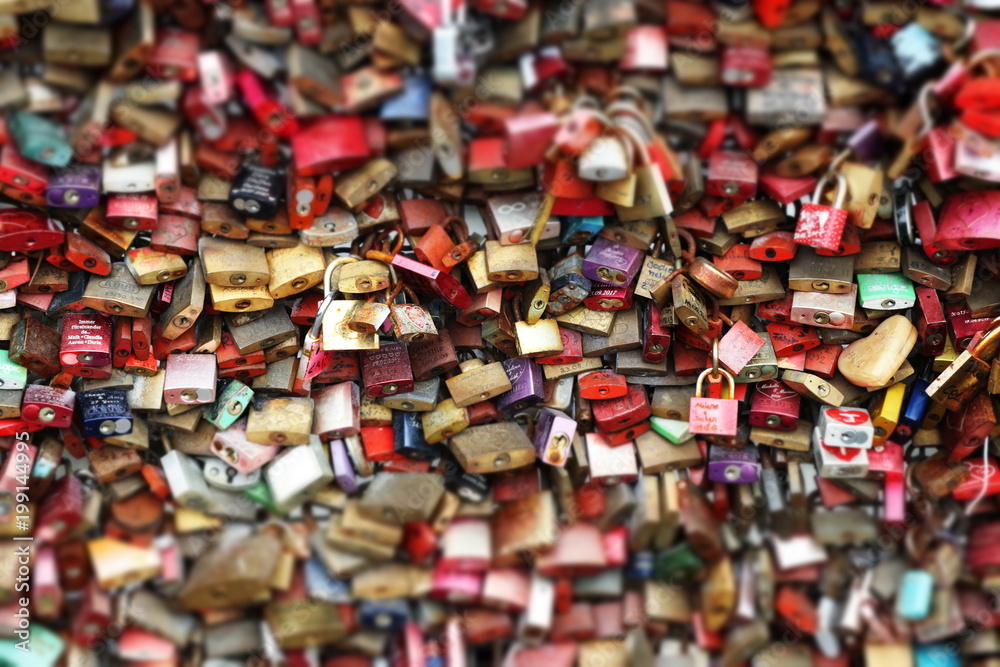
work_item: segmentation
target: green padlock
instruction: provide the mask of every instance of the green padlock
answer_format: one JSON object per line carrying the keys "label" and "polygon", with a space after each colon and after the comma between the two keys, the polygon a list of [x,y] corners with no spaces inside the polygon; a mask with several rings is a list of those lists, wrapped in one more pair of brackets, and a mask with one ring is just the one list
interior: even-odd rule
{"label": "green padlock", "polygon": [[888,273],[884,274],[858,274],[857,278],[859,294],[859,300],[862,307],[867,309],[888,311],[903,310],[910,308],[915,304],[916,296],[913,282],[902,273]]}
{"label": "green padlock", "polygon": [[651,425],[651,429],[674,444],[678,444],[687,440],[691,437],[688,427],[688,421],[684,420],[675,420],[654,416],[650,418]]}
{"label": "green padlock", "polygon": [[203,414],[203,418],[220,430],[230,427],[245,411],[254,395],[252,389],[237,379],[231,379],[218,395],[217,400],[206,408]]}
{"label": "green padlock", "polygon": [[677,544],[657,554],[655,559],[654,568],[655,577],[663,581],[674,584],[684,584],[694,579],[706,566],[706,562],[692,550],[689,543],[685,541]]}
{"label": "green padlock", "polygon": [[15,112],[8,121],[8,129],[20,154],[27,159],[52,167],[64,167],[69,164],[73,152],[63,128],[44,117],[24,112]]}

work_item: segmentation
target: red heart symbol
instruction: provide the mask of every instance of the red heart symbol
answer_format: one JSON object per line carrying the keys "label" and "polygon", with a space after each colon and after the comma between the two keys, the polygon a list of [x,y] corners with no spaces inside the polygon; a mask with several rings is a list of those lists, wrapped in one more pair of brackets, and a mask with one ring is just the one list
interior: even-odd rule
{"label": "red heart symbol", "polygon": [[868,414],[862,411],[854,410],[833,409],[827,411],[827,415],[831,418],[845,424],[852,425],[862,424],[868,421]]}
{"label": "red heart symbol", "polygon": [[842,447],[833,447],[825,445],[821,445],[825,450],[837,458],[846,461],[851,461],[856,458],[861,450],[857,449]]}

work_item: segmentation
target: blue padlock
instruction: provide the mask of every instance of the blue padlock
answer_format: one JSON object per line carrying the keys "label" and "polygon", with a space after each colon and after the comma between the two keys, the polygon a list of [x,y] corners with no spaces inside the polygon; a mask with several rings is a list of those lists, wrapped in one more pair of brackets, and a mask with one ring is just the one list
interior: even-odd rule
{"label": "blue padlock", "polygon": [[935,583],[933,576],[925,570],[908,570],[902,577],[896,605],[896,612],[902,618],[909,621],[917,621],[925,619],[929,616],[933,600]]}

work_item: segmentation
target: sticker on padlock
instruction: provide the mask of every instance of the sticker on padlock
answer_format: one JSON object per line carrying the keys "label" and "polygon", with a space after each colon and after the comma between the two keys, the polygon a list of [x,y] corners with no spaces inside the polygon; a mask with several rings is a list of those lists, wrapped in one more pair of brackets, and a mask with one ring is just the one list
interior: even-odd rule
{"label": "sticker on padlock", "polygon": [[873,446],[874,429],[869,413],[861,408],[841,408],[826,406],[820,408],[820,414],[816,427],[819,432],[823,442],[831,446],[838,446],[860,448],[869,448]]}

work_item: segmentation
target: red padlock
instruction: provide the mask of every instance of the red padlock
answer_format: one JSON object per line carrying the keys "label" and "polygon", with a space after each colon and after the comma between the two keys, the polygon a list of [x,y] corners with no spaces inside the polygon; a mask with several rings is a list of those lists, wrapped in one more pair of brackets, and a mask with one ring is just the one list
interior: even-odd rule
{"label": "red padlock", "polygon": [[818,182],[812,197],[812,202],[802,204],[801,214],[795,228],[794,240],[800,244],[830,250],[838,250],[847,220],[847,211],[842,208],[847,188],[846,180],[841,174],[837,174],[837,193],[833,207],[820,204],[822,194],[827,183],[825,177]]}
{"label": "red padlock", "polygon": [[747,251],[747,255],[750,259],[770,262],[789,261],[794,258],[798,245],[794,240],[792,232],[780,231],[766,233],[752,240]]}

